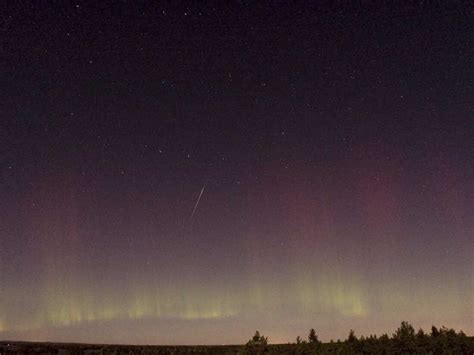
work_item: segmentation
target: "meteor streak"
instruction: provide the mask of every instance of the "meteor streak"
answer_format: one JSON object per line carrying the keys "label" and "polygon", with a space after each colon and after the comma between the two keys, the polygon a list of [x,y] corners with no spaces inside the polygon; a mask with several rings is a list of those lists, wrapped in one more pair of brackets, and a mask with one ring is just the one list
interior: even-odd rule
{"label": "meteor streak", "polygon": [[190,216],[189,220],[191,221],[193,218],[199,204],[201,198],[203,194],[205,187],[205,185],[203,185],[193,210]]}

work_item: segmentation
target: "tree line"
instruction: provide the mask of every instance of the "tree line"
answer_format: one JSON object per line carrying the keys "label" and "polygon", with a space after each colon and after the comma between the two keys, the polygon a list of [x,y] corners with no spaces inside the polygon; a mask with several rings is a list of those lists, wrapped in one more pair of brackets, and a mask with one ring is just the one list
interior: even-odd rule
{"label": "tree line", "polygon": [[314,329],[310,329],[307,339],[302,339],[299,335],[294,343],[275,345],[268,345],[268,338],[256,331],[255,335],[247,342],[244,353],[253,354],[276,353],[299,354],[474,354],[474,339],[468,336],[462,331],[457,332],[453,329],[444,327],[438,328],[432,325],[430,333],[426,333],[420,328],[417,332],[409,322],[403,321],[398,329],[390,337],[387,333],[380,336],[373,335],[356,337],[354,330],[350,330],[347,339],[343,341],[339,340],[322,343],[319,339]]}

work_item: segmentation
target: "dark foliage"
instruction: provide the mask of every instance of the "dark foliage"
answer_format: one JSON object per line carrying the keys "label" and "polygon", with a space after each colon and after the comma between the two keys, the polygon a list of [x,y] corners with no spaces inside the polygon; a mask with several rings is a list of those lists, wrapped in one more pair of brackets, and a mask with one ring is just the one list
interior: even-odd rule
{"label": "dark foliage", "polygon": [[258,330],[254,333],[256,334],[248,341],[246,345],[249,346],[263,346],[267,345],[268,342],[268,338],[263,336],[264,335],[260,335],[260,333]]}
{"label": "dark foliage", "polygon": [[245,346],[240,345],[222,346],[130,346],[108,345],[38,343],[18,342],[0,342],[0,354],[61,354],[65,355],[100,354],[104,355],[135,354],[139,355],[152,354],[227,354],[231,355],[246,354],[335,354],[343,355],[350,354],[407,354],[458,355],[467,354],[472,355],[474,351],[474,337],[468,337],[461,331],[457,332],[445,327],[437,328],[433,326],[430,334],[426,334],[421,328],[416,332],[408,322],[402,322],[400,326],[390,338],[386,333],[380,336],[373,335],[356,337],[352,329],[346,341],[342,342],[338,340],[337,342],[321,343],[313,329],[309,331],[308,342],[304,341],[298,336],[296,343],[288,344],[268,345],[268,338],[256,331],[254,336],[249,340]]}
{"label": "dark foliage", "polygon": [[244,353],[247,354],[260,354],[267,353],[268,351],[267,342],[268,344],[268,338],[261,335],[259,331],[257,330],[254,335],[247,343],[245,347]]}
{"label": "dark foliage", "polygon": [[346,340],[350,343],[353,343],[357,341],[357,339],[355,335],[353,330],[351,329],[349,333],[348,339]]}
{"label": "dark foliage", "polygon": [[312,344],[318,344],[320,343],[314,329],[311,329],[309,334],[308,337],[308,342]]}

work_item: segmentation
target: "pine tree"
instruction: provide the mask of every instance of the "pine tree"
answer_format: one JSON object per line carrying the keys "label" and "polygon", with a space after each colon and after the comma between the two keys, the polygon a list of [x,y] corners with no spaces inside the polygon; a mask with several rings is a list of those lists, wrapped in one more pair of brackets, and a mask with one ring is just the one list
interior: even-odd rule
{"label": "pine tree", "polygon": [[316,343],[320,342],[318,340],[318,336],[316,334],[314,329],[311,329],[309,335],[308,334],[308,339],[309,343]]}
{"label": "pine tree", "polygon": [[357,341],[357,339],[354,333],[354,330],[351,329],[347,340],[350,343]]}
{"label": "pine tree", "polygon": [[412,325],[405,321],[402,321],[401,325],[396,331],[396,332],[393,336],[394,345],[396,350],[401,353],[406,353],[410,354],[415,353],[416,349],[415,344],[415,331]]}
{"label": "pine tree", "polygon": [[260,332],[257,330],[251,340],[250,339],[247,343],[248,346],[252,346],[267,345],[268,339],[269,338],[262,336],[264,335],[260,335]]}

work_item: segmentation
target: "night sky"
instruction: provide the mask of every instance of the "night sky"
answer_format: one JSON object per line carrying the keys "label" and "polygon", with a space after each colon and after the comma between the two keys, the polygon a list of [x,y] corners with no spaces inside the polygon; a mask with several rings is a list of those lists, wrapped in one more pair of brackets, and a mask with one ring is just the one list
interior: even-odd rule
{"label": "night sky", "polygon": [[391,333],[403,319],[426,330],[434,323],[474,334],[474,6],[468,2],[396,2],[392,5],[321,2],[300,6],[282,1],[262,2],[247,1],[204,3],[102,1],[65,4],[20,1],[0,8],[0,339],[42,340],[109,343],[194,344],[244,343],[259,329],[272,342],[289,342],[313,327],[322,340],[346,338],[351,327],[359,335]]}

